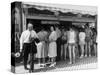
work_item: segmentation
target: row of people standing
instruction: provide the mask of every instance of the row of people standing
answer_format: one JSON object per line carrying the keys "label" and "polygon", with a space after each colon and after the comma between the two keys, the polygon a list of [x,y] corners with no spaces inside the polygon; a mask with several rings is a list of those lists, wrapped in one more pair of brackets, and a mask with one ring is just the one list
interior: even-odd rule
{"label": "row of people standing", "polygon": [[[22,32],[20,39],[20,53],[23,53],[24,57],[24,66],[25,70],[30,70],[28,71],[33,72],[34,70],[34,59],[35,57],[38,58],[38,62],[40,66],[43,65],[41,66],[46,66],[45,63],[45,62],[46,57],[50,57],[49,58],[50,65],[51,67],[56,65],[56,64],[57,49],[55,48],[57,48],[56,41],[57,37],[56,32],[54,29],[54,27],[51,27],[50,30],[52,30],[48,32],[43,29],[39,32],[37,34],[33,29],[33,24],[29,23],[28,24],[28,29]],[[28,61],[29,60],[28,57],[30,54],[30,69],[27,67]],[[42,63],[44,64],[41,64],[41,58],[43,62]]]}
{"label": "row of people standing", "polygon": [[96,40],[97,38],[97,34],[95,28],[94,30],[92,29],[88,26],[84,27],[86,26],[81,26],[83,27],[79,28],[79,30],[75,29],[73,26],[68,29],[70,30],[64,29],[62,29],[62,33],[61,34],[60,30],[56,30],[59,32],[56,32],[62,35],[57,39],[57,48],[58,46],[57,50],[58,56],[57,54],[57,59],[58,61],[62,59],[65,60],[66,60],[66,56],[68,55],[70,60],[69,64],[70,62],[70,64],[75,62],[76,57],[74,56],[77,56],[81,58],[89,56],[90,58],[92,54],[93,51],[94,53],[94,55],[97,56],[97,44]]}
{"label": "row of people standing", "polygon": [[[37,48],[37,54],[36,52],[32,54],[33,58],[35,53],[36,53],[36,58],[38,58],[38,63],[41,67],[41,65],[46,66],[46,58],[49,57],[49,60],[48,60],[50,64],[50,68],[51,67],[56,65],[56,58],[57,60],[58,61],[64,59],[65,61],[68,54],[69,58],[70,61],[68,62],[71,64],[75,62],[76,55],[76,52],[80,51],[79,50],[78,45],[80,46],[81,54],[80,58],[81,57],[82,59],[85,55],[87,58],[87,52],[89,48],[89,56],[91,56],[91,51],[90,47],[92,38],[91,39],[92,32],[90,28],[89,27],[85,29],[84,27],[83,30],[80,31],[75,29],[74,27],[73,29],[73,26],[68,29],[70,30],[68,30],[65,28],[60,29],[57,27],[51,26],[49,31],[44,30],[44,29],[45,28],[41,29],[41,31],[37,33],[33,30],[33,26],[30,22],[28,25],[28,29],[22,33],[20,40],[20,52],[24,51],[24,68],[27,69],[27,65],[28,55],[29,55],[31,51],[29,50],[33,50]],[[39,39],[39,42],[36,41],[33,43],[37,45],[35,46],[34,44],[34,48],[30,46],[31,42],[30,38],[33,38],[33,40],[37,38]],[[96,42],[94,39],[93,43],[94,43],[95,52],[96,54]],[[96,36],[93,38],[96,39]],[[68,47],[68,52],[67,50]],[[41,61],[42,59],[42,63]]]}
{"label": "row of people standing", "polygon": [[[57,28],[56,32],[59,34],[61,34],[59,38],[57,40],[57,47],[58,45],[57,50],[58,48],[57,53],[58,53],[57,58],[58,61],[64,59],[62,60],[66,60],[67,56],[68,55],[69,55],[70,61],[69,63],[72,63],[72,60],[74,63],[75,59],[75,52],[76,40],[77,42],[76,38],[77,38],[75,30],[71,27],[69,30],[65,29],[65,28],[61,30],[63,31],[61,31]],[[67,50],[68,47],[68,52]],[[59,32],[58,33],[58,31],[59,31]]]}
{"label": "row of people standing", "polygon": [[[46,58],[49,57],[49,60],[48,60],[51,65],[50,66],[53,66],[56,65],[56,56],[57,56],[57,45],[56,46],[57,34],[56,34],[56,31],[55,31],[53,26],[52,27],[50,27],[50,31],[48,32],[43,29],[39,33],[37,33],[39,39],[40,39],[40,43],[37,44],[37,53],[36,56],[38,58],[38,63],[41,66],[42,65],[42,66],[46,66],[45,62],[46,63]],[[41,38],[43,39],[41,40]],[[42,62],[41,62],[42,59]],[[42,64],[41,64],[42,63]]]}
{"label": "row of people standing", "polygon": [[[61,32],[60,29],[57,27],[51,26],[50,28],[49,35],[47,31],[41,30],[38,34],[39,38],[41,41],[41,42],[37,44],[37,51],[38,51],[36,56],[38,56],[36,57],[40,59],[38,59],[39,61],[39,65],[41,65],[40,60],[41,60],[42,57],[43,64],[42,64],[43,66],[47,65],[45,63],[45,58],[48,57],[49,57],[49,61],[51,65],[49,66],[55,66],[56,64],[56,57],[58,61],[59,60],[64,58],[65,61],[66,59],[67,54],[69,54],[70,61],[69,63],[75,62],[75,53],[76,41],[77,35],[73,28],[69,28],[71,29],[69,31],[65,29],[61,29],[63,30]],[[68,52],[70,53],[67,53],[67,46],[69,51]],[[44,33],[45,31],[45,35]],[[41,39],[42,37],[42,41]]]}
{"label": "row of people standing", "polygon": [[[47,35],[43,34],[42,33],[44,32],[42,31],[41,31],[37,34],[41,33],[40,35],[42,35],[42,36],[39,37],[41,38],[43,36],[44,41],[45,42],[41,42],[37,45],[42,44],[39,46],[37,46],[38,50],[37,48],[38,52],[37,54],[40,55],[44,54],[43,55],[45,56],[39,57],[36,58],[43,58],[43,64],[45,67],[45,58],[48,57],[49,57],[49,62],[51,62],[51,66],[54,66],[56,64],[56,60],[58,61],[62,60],[66,60],[68,55],[70,62],[69,60],[69,64],[75,63],[76,56],[79,56],[81,58],[89,56],[91,56],[92,52],[91,54],[92,49],[91,46],[91,42],[93,42],[93,44],[92,44],[94,48],[94,52],[95,56],[97,52],[96,51],[96,44],[95,40],[94,42],[91,40],[96,39],[96,35],[93,35],[92,31],[88,26],[85,30],[84,25],[81,29],[80,27],[80,30],[76,30],[73,26],[68,29],[70,30],[65,29],[67,28],[62,28],[61,30],[57,27],[51,26],[50,29],[50,31],[46,32],[48,31],[44,31],[46,34]],[[39,61],[39,65],[41,65],[40,63],[40,59]],[[91,38],[94,37],[93,39]],[[40,54],[38,54],[39,53],[40,51]],[[79,54],[80,51],[80,56]]]}

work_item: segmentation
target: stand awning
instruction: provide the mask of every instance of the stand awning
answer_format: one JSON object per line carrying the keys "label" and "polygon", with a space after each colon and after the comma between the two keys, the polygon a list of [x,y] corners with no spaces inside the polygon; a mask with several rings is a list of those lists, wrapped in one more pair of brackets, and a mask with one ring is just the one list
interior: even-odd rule
{"label": "stand awning", "polygon": [[[31,4],[33,5],[29,4],[23,4],[23,8],[26,9],[27,9],[28,13],[28,18],[33,18],[31,17],[35,15],[36,19],[37,17],[36,18],[37,15],[41,17],[39,18],[44,18],[45,19],[47,17],[55,18],[56,17],[58,21],[58,19],[62,20],[62,19],[66,20],[66,18],[68,18],[69,22],[72,17],[72,21],[78,21],[78,20],[81,21],[86,22],[84,21],[88,22],[92,22],[96,21],[97,13],[98,12],[88,11],[81,10],[69,9],[54,7],[50,7],[49,5],[47,6],[39,5]],[[75,19],[76,17],[76,20]],[[88,20],[89,19],[91,20]]]}

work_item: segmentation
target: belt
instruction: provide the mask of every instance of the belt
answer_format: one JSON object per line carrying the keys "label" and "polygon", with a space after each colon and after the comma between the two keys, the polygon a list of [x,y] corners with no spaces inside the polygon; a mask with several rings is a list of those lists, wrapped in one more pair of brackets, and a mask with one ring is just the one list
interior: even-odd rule
{"label": "belt", "polygon": [[30,43],[23,43],[26,44],[32,44]]}

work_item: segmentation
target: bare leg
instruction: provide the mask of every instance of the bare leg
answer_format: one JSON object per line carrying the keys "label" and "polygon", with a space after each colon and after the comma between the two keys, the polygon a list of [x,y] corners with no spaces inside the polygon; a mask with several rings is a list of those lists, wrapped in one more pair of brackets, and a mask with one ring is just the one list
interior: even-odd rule
{"label": "bare leg", "polygon": [[88,44],[89,53],[89,57],[91,57],[91,53],[90,42]]}
{"label": "bare leg", "polygon": [[94,48],[95,56],[97,56],[97,48],[96,44],[94,44]]}
{"label": "bare leg", "polygon": [[51,65],[48,67],[54,67],[54,57],[52,57],[51,60]]}
{"label": "bare leg", "polygon": [[61,47],[61,61],[63,58],[63,49],[64,49],[62,44]]}
{"label": "bare leg", "polygon": [[54,57],[54,67],[56,64],[56,57]]}
{"label": "bare leg", "polygon": [[52,56],[51,60],[52,64],[54,62],[54,58]]}
{"label": "bare leg", "polygon": [[43,58],[42,59],[44,68],[46,66],[45,63],[45,54],[43,49]]}
{"label": "bare leg", "polygon": [[65,44],[64,47],[64,60],[66,60],[66,56],[67,44]]}
{"label": "bare leg", "polygon": [[69,51],[69,55],[70,63],[68,64],[72,64],[72,56],[71,45],[68,46]]}
{"label": "bare leg", "polygon": [[87,50],[88,46],[87,48],[88,45],[86,41],[85,50],[85,57],[87,57],[87,52],[88,48]]}
{"label": "bare leg", "polygon": [[84,51],[85,45],[83,45],[82,50],[82,54],[84,58]]}
{"label": "bare leg", "polygon": [[81,45],[81,58],[83,58],[84,54],[84,45]]}
{"label": "bare leg", "polygon": [[73,56],[73,63],[75,63],[75,47],[74,45],[72,50]]}
{"label": "bare leg", "polygon": [[45,67],[45,42],[42,42],[42,55],[41,53],[42,57],[42,66]]}
{"label": "bare leg", "polygon": [[75,45],[76,47],[75,46],[76,50],[75,48],[76,57],[79,58],[79,53],[78,44]]}

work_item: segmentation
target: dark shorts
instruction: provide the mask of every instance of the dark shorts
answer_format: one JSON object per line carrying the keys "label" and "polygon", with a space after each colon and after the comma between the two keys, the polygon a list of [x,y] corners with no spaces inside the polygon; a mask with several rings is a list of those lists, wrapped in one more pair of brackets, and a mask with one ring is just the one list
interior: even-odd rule
{"label": "dark shorts", "polygon": [[67,43],[67,40],[61,40],[63,41],[60,43],[65,44]]}
{"label": "dark shorts", "polygon": [[91,38],[90,37],[86,37],[86,42],[90,42],[91,40]]}

